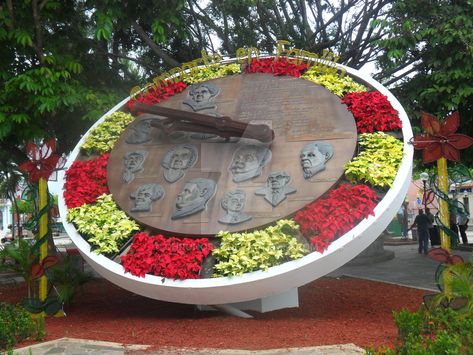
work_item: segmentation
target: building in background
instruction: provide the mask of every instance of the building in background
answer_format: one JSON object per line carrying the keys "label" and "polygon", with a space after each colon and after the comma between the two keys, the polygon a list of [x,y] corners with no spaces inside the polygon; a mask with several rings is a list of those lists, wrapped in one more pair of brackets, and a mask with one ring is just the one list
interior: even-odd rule
{"label": "building in background", "polygon": [[473,195],[472,191],[473,185],[473,181],[470,180],[465,182],[456,184],[451,184],[449,190],[449,196],[457,200],[462,203],[469,214],[473,211]]}
{"label": "building in background", "polygon": [[8,226],[13,224],[12,216],[12,212],[11,203],[8,199],[0,197],[0,237],[3,238],[6,234],[10,232],[10,229],[8,229]]}

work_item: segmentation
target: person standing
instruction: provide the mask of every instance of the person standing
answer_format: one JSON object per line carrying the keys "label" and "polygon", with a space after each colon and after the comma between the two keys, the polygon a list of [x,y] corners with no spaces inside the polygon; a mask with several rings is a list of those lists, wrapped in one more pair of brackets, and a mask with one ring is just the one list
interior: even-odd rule
{"label": "person standing", "polygon": [[452,241],[453,244],[459,244],[459,233],[457,222],[457,214],[450,210],[449,215],[449,227],[451,231],[455,234],[455,240],[454,242]]}
{"label": "person standing", "polygon": [[431,246],[438,245],[440,245],[440,240],[439,235],[434,222],[435,222],[435,218],[434,216],[428,207],[425,208],[425,213],[427,217],[428,217],[430,222],[429,227],[429,234],[430,238]]}
{"label": "person standing", "polygon": [[469,222],[468,214],[464,213],[466,214],[460,214],[458,215],[458,219],[457,221],[462,241],[463,244],[466,245],[468,244],[468,239],[466,233],[466,231],[468,227],[468,220]]}
{"label": "person standing", "polygon": [[428,217],[424,213],[423,209],[419,209],[418,215],[416,217],[413,223],[409,229],[410,230],[415,226],[417,226],[418,236],[418,244],[419,242],[418,253],[420,254],[422,253],[427,254],[428,249],[429,237],[429,229],[430,221]]}
{"label": "person standing", "polygon": [[407,204],[409,204],[405,201],[400,208],[397,215],[398,221],[400,225],[401,229],[402,236],[403,240],[408,238],[408,217]]}

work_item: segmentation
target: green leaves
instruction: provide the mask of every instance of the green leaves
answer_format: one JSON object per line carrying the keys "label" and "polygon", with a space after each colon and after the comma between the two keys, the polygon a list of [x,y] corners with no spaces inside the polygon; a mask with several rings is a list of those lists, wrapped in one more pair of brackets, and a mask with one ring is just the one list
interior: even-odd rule
{"label": "green leaves", "polygon": [[399,339],[395,344],[394,348],[379,349],[375,354],[469,354],[468,349],[471,349],[473,345],[473,322],[471,318],[448,307],[446,308],[440,307],[431,311],[421,308],[417,311],[411,312],[405,309],[393,313],[395,325],[398,329]]}
{"label": "green leaves", "polygon": [[165,28],[165,23],[161,20],[155,20],[152,24],[151,26],[154,37],[157,43],[162,43],[166,41]]}
{"label": "green leaves", "polygon": [[359,136],[359,143],[362,149],[361,153],[350,162],[345,165],[345,175],[347,179],[353,182],[366,182],[372,186],[384,188],[391,187],[397,172],[403,156],[403,143],[395,138],[379,131],[378,133],[366,133]]}
{"label": "green leaves", "polygon": [[224,65],[220,64],[212,64],[207,66],[197,67],[192,68],[191,73],[181,80],[188,85],[194,84],[208,80],[214,79],[226,76],[226,75],[237,74],[241,72],[240,64],[228,64]]}
{"label": "green leaves", "polygon": [[214,277],[227,276],[234,276],[249,272],[260,270],[266,270],[272,266],[278,265],[290,260],[294,260],[302,257],[309,252],[308,248],[295,237],[299,235],[299,227],[293,220],[279,220],[275,226],[271,226],[265,229],[248,233],[239,233],[221,232],[217,235],[222,238],[220,247],[213,250],[212,254],[216,257],[217,262],[214,268]]}
{"label": "green leaves", "polygon": [[95,11],[94,15],[96,19],[96,29],[94,35],[97,40],[109,40],[111,37],[113,29],[113,24],[111,15],[100,11]]}
{"label": "green leaves", "polygon": [[92,246],[96,253],[100,253],[111,254],[119,251],[124,242],[129,239],[133,231],[139,230],[138,224],[127,217],[123,211],[119,210],[111,195],[101,195],[94,204],[85,204],[80,207],[73,208],[68,211],[68,221],[73,222],[78,230]]}
{"label": "green leaves", "polygon": [[10,117],[11,121],[17,123],[25,123],[29,121],[30,119],[30,117],[26,114],[21,113],[19,114],[12,114]]}
{"label": "green leaves", "polygon": [[77,74],[81,72],[83,68],[81,64],[72,60],[68,61],[65,64],[66,69],[72,73]]}
{"label": "green leaves", "polygon": [[[5,90],[2,96],[3,100],[12,100],[16,97],[22,97],[22,102],[26,107],[31,106],[37,108],[35,114],[42,114],[55,111],[64,106],[72,106],[78,102],[83,100],[81,96],[81,91],[77,82],[71,79],[71,73],[65,69],[50,67],[39,67],[25,72],[12,78],[6,82]],[[8,119],[16,123],[23,123],[28,122],[30,116],[25,113],[12,113],[11,111]],[[76,70],[80,70],[80,66],[76,63],[67,64]],[[5,106],[1,106],[0,110],[8,108]]]}
{"label": "green leaves", "polygon": [[347,76],[343,76],[332,73],[325,73],[320,71],[319,67],[313,67],[301,76],[301,78],[308,80],[325,87],[327,89],[337,96],[341,97],[348,93],[355,92],[364,92],[368,90],[362,85],[355,82],[351,77]]}
{"label": "green leaves", "polygon": [[32,39],[29,33],[24,30],[18,29],[20,30],[16,30],[11,33],[14,37],[17,43],[23,46],[31,46],[33,43]]}
{"label": "green leaves", "polygon": [[34,333],[35,324],[30,314],[23,308],[19,306],[15,306],[2,302],[0,305],[0,351],[7,350],[9,354],[14,352],[11,349],[15,346],[17,342],[27,338]]}
{"label": "green leaves", "polygon": [[[450,112],[458,110],[461,116],[467,119],[462,125],[461,132],[469,135],[473,135],[473,127],[471,123],[473,108],[473,62],[472,58],[473,28],[473,8],[470,2],[431,2],[427,1],[417,2],[406,0],[394,1],[390,15],[387,19],[386,31],[390,32],[390,37],[380,42],[385,52],[379,63],[381,71],[379,76],[385,76],[393,79],[392,83],[396,86],[394,90],[410,117],[418,117],[418,111],[428,111],[439,117],[444,117]],[[472,154],[465,154],[465,158],[472,157]],[[403,68],[413,68],[407,71]],[[398,71],[404,69],[404,74]]]}
{"label": "green leaves", "polygon": [[135,119],[132,115],[122,112],[115,112],[110,115],[90,133],[81,148],[89,155],[94,154],[99,154],[111,151],[116,141],[128,124]]}

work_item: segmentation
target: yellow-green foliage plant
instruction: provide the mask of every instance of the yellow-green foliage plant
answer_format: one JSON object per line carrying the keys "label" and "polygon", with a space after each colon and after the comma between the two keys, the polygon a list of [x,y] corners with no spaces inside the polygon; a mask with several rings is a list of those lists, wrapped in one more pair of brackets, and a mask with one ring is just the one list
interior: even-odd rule
{"label": "yellow-green foliage plant", "polygon": [[117,111],[106,117],[105,120],[90,132],[81,148],[85,151],[87,155],[98,154],[108,152],[112,150],[116,141],[127,126],[127,125],[135,119],[131,114]]}
{"label": "yellow-green foliage plant", "polygon": [[246,233],[233,233],[222,231],[218,235],[221,239],[221,243],[219,247],[214,249],[212,253],[216,260],[216,264],[214,268],[214,277],[243,275],[245,273],[260,270],[266,270],[270,267],[284,263],[284,262],[301,258],[309,252],[308,248],[303,244],[298,241],[296,237],[299,233],[299,227],[293,220],[279,220],[276,225],[267,228],[262,230]]}
{"label": "yellow-green foliage plant", "polygon": [[112,254],[118,252],[120,248],[131,236],[132,232],[139,230],[139,225],[135,222],[127,217],[123,211],[119,210],[111,195],[102,195],[97,199],[96,203],[89,204],[85,204],[79,207],[73,208],[68,211],[68,221],[74,223],[76,228],[91,245],[96,253]]}
{"label": "yellow-green foliage plant", "polygon": [[241,73],[241,69],[239,64],[212,64],[212,65],[201,67],[197,67],[192,69],[191,73],[182,80],[188,85],[194,84],[209,80],[223,77],[229,75]]}
{"label": "yellow-green foliage plant", "polygon": [[397,172],[403,156],[403,143],[399,140],[389,135],[381,132],[375,133],[367,133],[359,135],[359,143],[362,149],[361,153],[350,162],[345,165],[345,177],[352,182],[364,182],[374,187],[387,188],[391,187]]}
{"label": "yellow-green foliage plant", "polygon": [[335,73],[326,73],[320,70],[319,67],[316,66],[311,68],[305,73],[300,77],[313,82],[319,85],[323,86],[337,96],[341,97],[348,93],[355,92],[363,92],[367,91],[366,87],[356,82],[350,77],[348,75],[342,76]]}

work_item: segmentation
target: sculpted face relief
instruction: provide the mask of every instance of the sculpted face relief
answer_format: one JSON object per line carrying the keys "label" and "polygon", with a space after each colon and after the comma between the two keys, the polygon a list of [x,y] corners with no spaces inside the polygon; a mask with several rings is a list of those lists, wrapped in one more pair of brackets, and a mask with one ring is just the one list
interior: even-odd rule
{"label": "sculpted face relief", "polygon": [[163,173],[166,181],[172,183],[176,182],[180,179],[185,175],[186,171],[194,166],[198,159],[198,153],[197,149],[194,145],[188,144],[182,144],[174,147],[169,150],[165,155],[162,160],[161,165],[164,169]]}
{"label": "sculpted face relief", "polygon": [[225,215],[218,220],[219,223],[233,225],[242,223],[251,220],[253,217],[242,212],[245,206],[246,200],[246,193],[242,190],[235,190],[233,191],[227,191],[224,196],[221,203],[222,208],[226,211],[226,215]]}
{"label": "sculpted face relief", "polygon": [[164,190],[161,185],[157,184],[146,184],[138,187],[135,192],[130,195],[130,198],[134,200],[134,207],[130,210],[133,212],[147,212],[151,211],[153,202],[160,199],[164,196]]}
{"label": "sculpted face relief", "polygon": [[[241,74],[230,75],[192,84],[161,102],[137,107],[136,117],[124,131],[111,152],[108,183],[110,191],[119,206],[144,226],[166,233],[192,237],[213,236],[223,229],[232,232],[257,229],[294,214],[312,200],[322,195],[335,184],[343,172],[343,166],[352,158],[356,145],[356,125],[352,115],[340,101],[338,96],[328,93],[324,87],[313,82],[285,75],[275,76],[271,74],[249,72]],[[159,183],[167,193],[163,198],[150,204],[150,213],[136,213],[132,210],[136,200],[129,198],[139,185]],[[125,185],[120,175],[126,153],[144,150],[149,153],[139,173],[131,183]],[[269,128],[274,133],[269,143],[258,140],[258,133]],[[211,179],[218,186],[215,190],[195,183],[194,179]],[[213,132],[239,132],[250,125],[240,136],[221,137]],[[329,164],[320,178],[304,178],[315,174],[314,165],[323,170],[324,164]],[[336,157],[326,161],[332,154],[326,143],[332,144]],[[307,152],[303,148],[310,142],[318,144]],[[201,191],[216,191],[214,200]],[[290,67],[284,58],[279,64]],[[265,65],[273,63],[271,58],[264,61]],[[313,105],[324,101],[324,105]],[[238,189],[246,194],[236,193]]]}
{"label": "sculpted face relief", "polygon": [[286,195],[292,194],[297,191],[295,188],[288,185],[290,181],[290,176],[287,172],[283,171],[277,171],[269,174],[268,179],[267,177],[266,187],[256,190],[255,194],[257,195],[264,196],[265,200],[267,201],[274,207],[278,206],[280,203],[286,199]]}
{"label": "sculpted face relief", "polygon": [[176,198],[174,211],[170,219],[179,219],[205,210],[208,201],[214,196],[216,189],[216,184],[212,179],[197,178],[187,182]]}
{"label": "sculpted face relief", "polygon": [[305,179],[309,179],[321,171],[325,170],[325,164],[333,155],[333,149],[331,145],[327,143],[323,143],[313,142],[305,145],[300,154],[300,161],[304,176]]}
{"label": "sculpted face relief", "polygon": [[123,166],[122,179],[125,183],[129,183],[134,180],[136,174],[143,171],[143,165],[146,158],[149,152],[143,151],[135,151],[124,154],[126,155],[123,158]]}
{"label": "sculpted face relief", "polygon": [[234,182],[242,182],[261,175],[262,168],[271,160],[271,151],[267,148],[263,146],[250,145],[238,148],[235,152],[229,169],[232,174]]}

